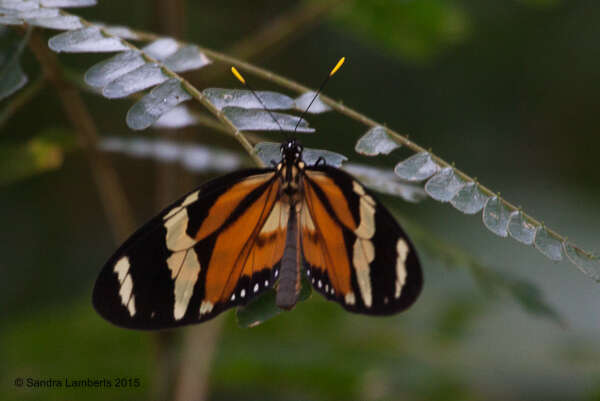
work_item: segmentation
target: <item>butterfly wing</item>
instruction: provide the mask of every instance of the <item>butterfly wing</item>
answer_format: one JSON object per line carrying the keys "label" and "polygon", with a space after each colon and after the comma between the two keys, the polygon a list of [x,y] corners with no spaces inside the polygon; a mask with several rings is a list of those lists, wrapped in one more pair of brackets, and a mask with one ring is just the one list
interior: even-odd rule
{"label": "butterfly wing", "polygon": [[93,296],[94,307],[106,319],[119,326],[138,329],[160,329],[195,323],[210,319],[227,308],[245,304],[252,298],[273,285],[284,249],[288,210],[278,201],[280,182],[271,169],[256,169],[236,172],[210,181],[173,204],[146,224],[121,246],[105,265],[95,285]]}
{"label": "butterfly wing", "polygon": [[331,300],[338,302],[349,311],[374,315],[385,315],[399,312],[409,307],[419,295],[422,285],[422,274],[416,251],[408,238],[394,218],[363,185],[345,172],[330,166],[314,166],[306,169],[303,183],[304,199],[300,215],[300,224],[303,255],[308,276],[315,289]]}

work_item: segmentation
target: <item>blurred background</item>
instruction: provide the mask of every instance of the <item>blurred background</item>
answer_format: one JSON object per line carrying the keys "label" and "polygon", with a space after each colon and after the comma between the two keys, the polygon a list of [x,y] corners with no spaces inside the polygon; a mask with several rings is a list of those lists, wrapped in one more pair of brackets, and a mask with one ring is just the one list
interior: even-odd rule
{"label": "blurred background", "polygon": [[[420,252],[426,280],[423,293],[413,308],[397,316],[378,318],[353,315],[316,294],[295,308],[251,329],[238,327],[234,311],[199,326],[156,334],[118,329],[100,318],[91,307],[91,289],[101,267],[125,236],[176,198],[214,175],[188,173],[181,165],[114,153],[91,156],[77,145],[76,134],[52,86],[36,79],[42,74],[35,58],[27,50],[21,62],[31,81],[39,86],[34,96],[0,125],[0,210],[1,332],[0,399],[13,400],[113,399],[118,400],[537,400],[600,400],[600,292],[598,286],[566,261],[554,263],[532,248],[491,234],[481,223],[481,215],[466,217],[448,205],[429,200],[414,205],[388,196],[380,197],[406,226]],[[600,250],[598,152],[600,141],[597,123],[600,100],[600,2],[589,0],[467,0],[237,1],[100,1],[97,6],[74,11],[90,20],[171,35],[245,60],[314,88],[341,55],[348,60],[324,93],[400,132],[449,161],[585,249]],[[99,136],[159,138],[223,148],[246,157],[237,141],[207,127],[133,133],[124,122],[131,99],[111,101],[81,90]],[[334,150],[357,162],[388,168],[411,154],[408,150],[373,159],[358,156],[352,148],[366,128],[334,112],[308,118],[318,133],[303,140],[306,146]],[[141,386],[127,389],[21,389],[13,387],[15,377],[128,377],[141,379]],[[111,171],[132,211],[118,229],[109,223],[96,170],[98,165]],[[219,63],[186,76],[198,87],[240,87]],[[67,79],[76,83],[90,66],[106,56],[60,54],[58,59]],[[253,77],[254,88],[287,91]],[[62,147],[47,149],[45,138],[61,138]],[[473,272],[488,271],[487,287]],[[11,98],[0,103],[0,111],[12,106]],[[280,141],[276,133],[265,137]]]}

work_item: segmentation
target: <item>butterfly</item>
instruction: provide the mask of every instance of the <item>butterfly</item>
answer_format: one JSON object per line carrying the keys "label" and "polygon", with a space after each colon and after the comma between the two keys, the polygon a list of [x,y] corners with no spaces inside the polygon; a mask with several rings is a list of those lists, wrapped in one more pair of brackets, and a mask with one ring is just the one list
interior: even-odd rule
{"label": "butterfly", "polygon": [[[281,160],[270,167],[236,171],[208,182],[177,200],[133,234],[105,264],[96,282],[93,294],[93,305],[100,315],[118,326],[135,329],[161,329],[203,322],[232,307],[242,306],[271,288],[276,288],[276,305],[283,309],[292,309],[297,302],[303,275],[307,277],[314,289],[327,299],[338,303],[348,311],[370,315],[387,315],[399,312],[413,304],[421,291],[423,278],[418,257],[414,246],[391,214],[364,185],[347,173],[320,160],[309,166],[302,159],[303,147],[297,139],[289,139],[281,145]],[[342,58],[329,77],[341,66]]]}

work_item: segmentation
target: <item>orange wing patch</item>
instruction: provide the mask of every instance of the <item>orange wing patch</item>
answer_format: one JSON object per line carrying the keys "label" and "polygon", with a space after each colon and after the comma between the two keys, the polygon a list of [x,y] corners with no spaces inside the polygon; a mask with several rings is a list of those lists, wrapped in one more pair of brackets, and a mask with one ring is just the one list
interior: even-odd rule
{"label": "orange wing patch", "polygon": [[[326,284],[321,282],[319,278],[313,277],[313,284],[322,291],[332,295],[336,293],[352,300],[354,296],[351,287],[351,262],[348,257],[348,251],[344,240],[343,229],[332,217],[328,212],[325,206],[319,198],[311,184],[306,181],[304,185],[305,193],[305,200],[301,213],[302,247],[305,260],[314,269],[318,269],[320,274],[327,275],[333,289],[323,288]],[[342,213],[347,206],[337,205],[336,209]],[[335,191],[330,191],[331,196],[335,196]],[[346,218],[352,218],[348,211]]]}
{"label": "orange wing patch", "polygon": [[285,244],[287,226],[289,215],[289,206],[277,200],[257,236],[254,244],[247,259],[242,272],[243,275],[250,276],[254,273],[263,269],[272,267],[282,258],[284,250]]}
{"label": "orange wing patch", "polygon": [[344,226],[353,231],[357,228],[357,223],[350,210],[346,199],[339,186],[335,184],[333,180],[324,173],[312,171],[309,173],[311,182],[317,185],[325,195],[329,203],[332,207],[335,213],[337,218],[341,221]]}
{"label": "orange wing patch", "polygon": [[257,175],[242,181],[236,184],[218,198],[210,209],[207,216],[195,236],[196,241],[200,241],[214,232],[222,226],[226,220],[240,203],[248,194],[273,177],[272,173]]}
{"label": "orange wing patch", "polygon": [[[229,300],[242,275],[251,276],[254,272],[266,267],[271,267],[276,263],[279,247],[283,254],[283,248],[280,244],[285,241],[285,230],[281,236],[278,229],[273,237],[261,233],[277,202],[280,185],[279,180],[274,180],[273,184],[268,187],[237,219],[219,234],[214,246],[207,269],[205,295],[206,312],[210,311],[217,302],[224,302]],[[239,295],[242,299],[248,296],[245,289]],[[228,191],[224,196],[228,195]]]}

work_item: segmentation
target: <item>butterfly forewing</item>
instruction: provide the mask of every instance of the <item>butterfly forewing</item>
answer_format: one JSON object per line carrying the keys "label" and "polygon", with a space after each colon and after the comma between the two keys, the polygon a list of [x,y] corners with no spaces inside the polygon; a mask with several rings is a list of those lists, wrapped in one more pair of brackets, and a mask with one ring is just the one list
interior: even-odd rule
{"label": "butterfly forewing", "polygon": [[271,169],[255,169],[236,172],[209,182],[176,202],[146,224],[124,243],[103,268],[94,288],[93,302],[97,311],[108,320],[122,327],[145,329],[165,328],[200,322],[211,318],[222,311],[233,306],[245,304],[252,298],[273,285],[283,252],[287,214],[278,201],[280,181]]}
{"label": "butterfly forewing", "polygon": [[314,287],[328,298],[337,301],[345,308],[354,312],[377,315],[396,313],[409,307],[419,295],[422,284],[422,275],[415,249],[399,225],[381,203],[355,179],[341,170],[328,166],[315,166],[306,169],[303,187],[304,199],[300,215],[303,255],[308,276]]}

